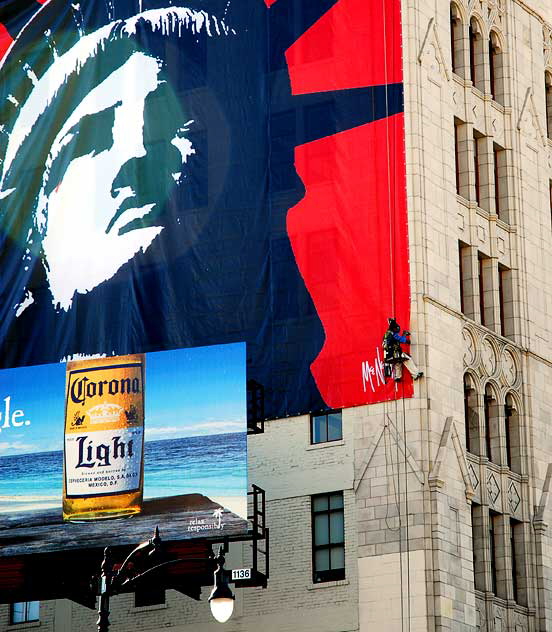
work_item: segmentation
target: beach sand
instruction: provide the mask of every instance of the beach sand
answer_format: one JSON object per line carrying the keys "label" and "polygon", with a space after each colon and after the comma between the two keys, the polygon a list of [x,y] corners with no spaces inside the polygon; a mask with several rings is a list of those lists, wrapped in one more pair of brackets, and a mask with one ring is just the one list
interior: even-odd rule
{"label": "beach sand", "polygon": [[228,509],[235,514],[247,520],[247,497],[245,496],[232,497],[208,496],[212,501],[219,504]]}

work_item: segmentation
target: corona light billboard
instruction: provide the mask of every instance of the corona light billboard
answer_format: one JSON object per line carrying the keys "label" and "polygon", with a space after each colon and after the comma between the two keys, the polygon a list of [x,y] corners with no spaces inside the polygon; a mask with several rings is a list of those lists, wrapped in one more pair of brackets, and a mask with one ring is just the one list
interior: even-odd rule
{"label": "corona light billboard", "polygon": [[[0,557],[78,548],[134,544],[135,531],[130,523],[140,521],[140,532],[150,533],[157,524],[165,535],[177,531],[176,539],[243,534],[247,529],[247,483],[245,345],[238,343],[191,349],[98,358],[0,371]],[[110,518],[128,518],[128,522],[113,522]]]}
{"label": "corona light billboard", "polygon": [[[55,363],[96,355],[123,356],[245,342],[247,382],[258,405],[249,411],[252,418],[274,418],[397,398],[393,384],[383,379],[381,341],[390,315],[409,328],[409,281],[405,175],[400,0],[45,0],[6,1],[0,10],[0,127],[0,366],[7,369]],[[412,395],[409,375],[399,396]]]}

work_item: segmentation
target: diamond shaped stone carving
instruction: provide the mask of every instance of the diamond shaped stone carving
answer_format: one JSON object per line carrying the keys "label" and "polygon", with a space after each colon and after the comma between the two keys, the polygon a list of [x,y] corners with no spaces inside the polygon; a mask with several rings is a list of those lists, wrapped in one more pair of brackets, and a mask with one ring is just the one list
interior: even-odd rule
{"label": "diamond shaped stone carving", "polygon": [[508,499],[510,507],[512,512],[516,512],[521,500],[519,493],[517,489],[514,481],[511,481],[508,490]]}
{"label": "diamond shaped stone carving", "polygon": [[479,479],[477,475],[474,467],[472,463],[468,463],[468,472],[471,483],[474,491],[476,491],[479,485]]}
{"label": "diamond shaped stone carving", "polygon": [[493,504],[495,504],[500,494],[500,489],[496,479],[493,473],[490,473],[487,480],[487,490],[490,498]]}

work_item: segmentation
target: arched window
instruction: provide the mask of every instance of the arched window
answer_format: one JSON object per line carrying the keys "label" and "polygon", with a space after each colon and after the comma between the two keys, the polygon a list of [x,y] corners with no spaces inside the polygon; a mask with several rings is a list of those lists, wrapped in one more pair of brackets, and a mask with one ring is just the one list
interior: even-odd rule
{"label": "arched window", "polygon": [[453,1],[450,5],[450,26],[451,48],[452,71],[456,74],[465,79],[466,72],[464,50],[464,26],[458,7]]}
{"label": "arched window", "polygon": [[474,86],[482,92],[485,92],[485,73],[484,69],[485,65],[485,54],[481,29],[479,22],[473,16],[470,21],[469,30],[470,77]]}
{"label": "arched window", "polygon": [[507,394],[505,404],[505,433],[506,455],[506,463],[511,471],[522,474],[522,451],[521,447],[522,442],[520,421],[520,417],[516,401],[512,394]]}
{"label": "arched window", "polygon": [[496,396],[491,386],[488,383],[485,388],[484,399],[484,421],[485,449],[486,455],[490,461],[498,465],[503,465],[503,460],[501,446],[502,446],[500,413]]}
{"label": "arched window", "polygon": [[504,105],[505,89],[505,80],[504,73],[505,71],[504,56],[500,39],[496,31],[491,31],[489,38],[489,59],[490,81],[490,91],[493,98],[496,102]]}
{"label": "arched window", "polygon": [[479,435],[479,416],[477,406],[477,393],[473,383],[473,378],[468,374],[464,374],[464,409],[465,431],[465,441],[466,451],[474,454],[481,455]]}
{"label": "arched window", "polygon": [[545,74],[545,85],[546,107],[547,134],[548,139],[552,140],[552,72],[548,71]]}

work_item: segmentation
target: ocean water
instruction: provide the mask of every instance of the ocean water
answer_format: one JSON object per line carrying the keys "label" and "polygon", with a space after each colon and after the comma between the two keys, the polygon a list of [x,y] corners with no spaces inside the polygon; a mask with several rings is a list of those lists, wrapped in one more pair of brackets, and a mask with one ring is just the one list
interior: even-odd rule
{"label": "ocean water", "polygon": [[[244,496],[247,492],[247,449],[246,432],[151,441],[145,442],[144,483],[144,497],[149,498],[194,493],[199,493],[208,496]],[[54,501],[61,503],[63,464],[63,451],[8,456],[0,457],[0,508],[8,503],[39,505],[43,502]]]}

